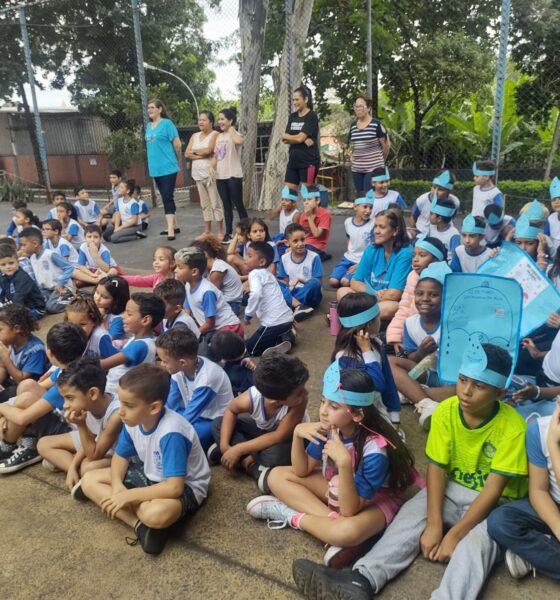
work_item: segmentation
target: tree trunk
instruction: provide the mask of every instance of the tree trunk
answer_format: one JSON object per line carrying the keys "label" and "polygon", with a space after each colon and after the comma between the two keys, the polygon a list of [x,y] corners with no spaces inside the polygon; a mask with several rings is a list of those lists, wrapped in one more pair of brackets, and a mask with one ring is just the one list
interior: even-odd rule
{"label": "tree trunk", "polygon": [[[279,67],[278,86],[275,87],[276,95],[275,115],[270,140],[263,181],[258,207],[261,210],[269,209],[278,204],[283,183],[288,157],[288,146],[281,141],[281,136],[285,131],[289,115],[290,98],[291,92],[289,88],[286,57],[288,53],[286,37]],[[293,53],[292,62],[293,84],[295,88],[300,84],[303,72],[303,50],[307,38],[313,5],[313,0],[295,0],[293,15]]]}
{"label": "tree trunk", "polygon": [[560,108],[557,117],[550,150],[547,159],[544,177],[545,181],[550,178],[551,171],[555,154],[557,152],[560,140]]}
{"label": "tree trunk", "polygon": [[27,128],[30,137],[33,153],[38,178],[37,180],[38,184],[45,188],[46,186],[39,149],[39,145],[36,132],[35,124],[35,120],[28,103],[23,83],[20,82],[18,87],[21,98],[24,111],[24,115]]}
{"label": "tree trunk", "polygon": [[242,149],[242,165],[244,177],[243,196],[243,201],[246,206],[250,206],[253,193],[253,183],[258,131],[258,109],[260,90],[262,56],[265,37],[265,29],[269,0],[239,0],[239,14],[242,60],[241,103],[240,116],[240,132],[244,137]]}
{"label": "tree trunk", "polygon": [[414,90],[413,97],[414,129],[413,130],[413,164],[417,177],[421,164],[421,130],[424,114],[420,109],[419,98],[417,92]]}

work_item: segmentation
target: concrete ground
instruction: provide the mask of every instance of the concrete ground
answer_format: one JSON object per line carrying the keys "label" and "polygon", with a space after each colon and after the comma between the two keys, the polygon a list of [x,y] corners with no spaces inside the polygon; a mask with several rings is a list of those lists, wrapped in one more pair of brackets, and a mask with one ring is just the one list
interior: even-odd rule
{"label": "concrete ground", "polygon": [[[132,532],[118,521],[111,522],[92,503],[80,504],[73,501],[64,485],[64,476],[46,471],[40,464],[0,480],[0,525],[4,552],[1,597],[7,599],[112,598],[190,598],[252,600],[263,598],[270,600],[300,597],[291,577],[292,560],[303,557],[320,562],[324,553],[323,545],[303,532],[288,529],[272,531],[262,522],[251,519],[243,510],[247,502],[260,493],[253,482],[241,474],[231,474],[219,467],[214,467],[208,500],[188,523],[180,529],[159,557],[146,556],[139,547],[129,547],[124,539]],[[320,399],[322,374],[328,364],[333,342],[323,318],[333,294],[327,292],[322,306],[313,317],[299,326],[299,338],[295,353],[309,366],[310,414],[316,418]],[[558,597],[558,585],[542,577],[513,581],[502,564],[496,569],[481,597],[486,600],[551,598]],[[418,558],[407,571],[382,591],[381,599],[427,599],[440,580],[444,566]],[[163,216],[156,210],[146,240],[110,247],[122,268],[150,270],[152,252],[158,243],[167,243],[165,238],[157,235],[163,224]],[[426,435],[420,428],[410,406],[404,406],[402,419],[408,442],[415,454],[420,470],[425,471],[424,447]],[[182,232],[174,243],[177,248],[188,244],[200,230],[201,217],[198,205],[179,208]],[[343,251],[342,216],[335,216],[331,249],[335,259],[325,265],[327,274]],[[0,229],[4,229],[10,217],[10,205],[0,203]],[[31,206],[40,216],[47,212],[44,206]],[[42,334],[54,319],[50,318],[42,326]]]}

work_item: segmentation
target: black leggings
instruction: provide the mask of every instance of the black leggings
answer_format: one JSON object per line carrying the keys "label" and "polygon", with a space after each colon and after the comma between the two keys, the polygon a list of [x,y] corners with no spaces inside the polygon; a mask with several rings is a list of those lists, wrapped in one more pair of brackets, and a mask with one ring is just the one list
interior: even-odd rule
{"label": "black leggings", "polygon": [[234,204],[240,219],[247,218],[248,214],[243,203],[243,199],[242,178],[234,177],[227,179],[217,179],[217,188],[223,204],[225,221],[226,234],[232,235],[233,231],[233,208]]}

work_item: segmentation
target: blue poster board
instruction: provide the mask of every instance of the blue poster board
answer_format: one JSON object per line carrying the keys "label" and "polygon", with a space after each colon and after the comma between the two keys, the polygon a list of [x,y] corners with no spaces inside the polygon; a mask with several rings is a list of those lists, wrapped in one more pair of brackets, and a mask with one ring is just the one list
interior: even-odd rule
{"label": "blue poster board", "polygon": [[519,348],[523,293],[521,286],[515,280],[493,275],[482,275],[478,273],[454,273],[446,276],[443,294],[441,333],[438,355],[438,372],[440,379],[446,383],[456,383],[465,348],[470,336],[478,336],[480,343],[492,343],[508,350],[515,365]]}
{"label": "blue poster board", "polygon": [[519,283],[523,290],[523,312],[520,333],[521,338],[528,336],[531,332],[546,323],[549,313],[560,311],[560,294],[552,283],[541,271],[529,255],[517,245],[511,242],[504,242],[496,256],[487,260],[479,268],[476,274],[490,274],[513,279]]}

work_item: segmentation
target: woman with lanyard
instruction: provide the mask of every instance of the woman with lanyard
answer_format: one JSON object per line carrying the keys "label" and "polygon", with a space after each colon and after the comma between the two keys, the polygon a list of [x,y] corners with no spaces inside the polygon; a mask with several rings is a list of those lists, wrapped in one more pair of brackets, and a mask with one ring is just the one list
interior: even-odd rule
{"label": "woman with lanyard", "polygon": [[336,296],[339,300],[347,293],[364,292],[376,295],[379,303],[381,319],[386,320],[392,319],[398,308],[398,304],[405,286],[407,277],[412,267],[412,249],[406,231],[406,226],[401,212],[395,209],[389,209],[379,212],[375,219],[373,244],[366,248],[350,283],[350,287],[339,288]]}
{"label": "woman with lanyard", "polygon": [[356,119],[351,125],[348,140],[353,147],[351,159],[351,168],[355,190],[358,198],[371,189],[372,172],[378,168],[384,168],[390,148],[390,142],[386,131],[380,121],[371,116],[372,100],[363,95],[358,95],[354,104]]}
{"label": "woman with lanyard", "polygon": [[214,114],[210,111],[202,111],[199,116],[198,123],[200,131],[192,134],[185,152],[185,157],[192,162],[191,171],[198,190],[205,228],[203,233],[195,239],[200,241],[211,235],[212,221],[216,220],[217,232],[217,237],[220,241],[224,239],[222,202],[218,193],[216,179],[210,176],[211,159],[213,155],[218,134],[214,129]]}
{"label": "woman with lanyard", "polygon": [[285,184],[290,188],[297,191],[301,183],[309,185],[314,183],[320,167],[319,124],[318,116],[313,110],[311,91],[303,85],[294,90],[292,100],[296,111],[290,114],[286,131],[282,136],[282,142],[289,145],[289,158],[285,176]]}
{"label": "woman with lanyard", "polygon": [[176,233],[180,233],[176,219],[176,208],[174,200],[174,192],[181,159],[181,143],[177,129],[173,122],[168,118],[164,104],[158,99],[153,99],[148,104],[148,114],[150,121],[147,126],[145,135],[149,174],[153,178],[162,198],[167,226],[167,230],[163,230],[159,235],[167,235],[168,241],[174,241]]}

